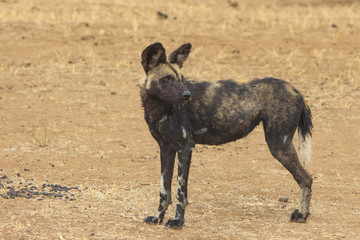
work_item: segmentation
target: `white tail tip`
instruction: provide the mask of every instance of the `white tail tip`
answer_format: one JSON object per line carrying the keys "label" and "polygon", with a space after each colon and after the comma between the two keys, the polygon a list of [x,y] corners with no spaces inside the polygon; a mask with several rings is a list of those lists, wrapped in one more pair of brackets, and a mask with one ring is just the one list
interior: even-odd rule
{"label": "white tail tip", "polygon": [[310,163],[311,159],[311,134],[309,133],[305,135],[305,137],[304,138],[299,130],[298,132],[299,141],[300,157],[300,162],[302,165],[304,167]]}

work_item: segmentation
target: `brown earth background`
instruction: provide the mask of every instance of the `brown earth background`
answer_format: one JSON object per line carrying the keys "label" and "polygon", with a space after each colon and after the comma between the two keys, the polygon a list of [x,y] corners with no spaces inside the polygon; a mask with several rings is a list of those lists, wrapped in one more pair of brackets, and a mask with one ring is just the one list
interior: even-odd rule
{"label": "brown earth background", "polygon": [[[358,239],[360,235],[360,129],[360,2],[353,0],[284,0],[192,1],[188,0],[118,1],[107,0],[89,1],[1,0],[0,6],[0,239],[347,239]],[[197,146],[194,152],[189,182],[189,201],[184,228],[179,231],[143,224],[142,220],[148,215],[156,214],[158,203],[160,168],[159,151],[146,126],[136,84],[144,75],[140,62],[140,54],[145,47],[156,41],[161,41],[169,52],[186,42],[192,42],[193,50],[183,69],[184,76],[196,79],[212,81],[231,78],[241,82],[256,78],[271,76],[289,81],[301,91],[312,108],[314,125],[313,140],[313,161],[308,167],[314,178],[311,214],[306,224],[289,223],[291,211],[299,207],[300,189],[289,173],[271,156],[265,143],[261,126],[257,127],[248,137],[223,146]],[[170,206],[166,219],[174,217],[174,206]],[[279,202],[285,196],[289,202]]]}

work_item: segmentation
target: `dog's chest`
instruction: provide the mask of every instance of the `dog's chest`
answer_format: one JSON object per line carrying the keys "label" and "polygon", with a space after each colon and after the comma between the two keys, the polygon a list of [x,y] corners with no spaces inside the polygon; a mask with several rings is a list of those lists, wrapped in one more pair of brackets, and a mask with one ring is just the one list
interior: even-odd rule
{"label": "dog's chest", "polygon": [[158,141],[162,141],[171,142],[175,145],[180,146],[189,139],[191,138],[191,133],[189,129],[189,124],[182,117],[171,115],[165,114],[159,119],[153,120],[150,116],[146,118],[150,131],[154,138]]}

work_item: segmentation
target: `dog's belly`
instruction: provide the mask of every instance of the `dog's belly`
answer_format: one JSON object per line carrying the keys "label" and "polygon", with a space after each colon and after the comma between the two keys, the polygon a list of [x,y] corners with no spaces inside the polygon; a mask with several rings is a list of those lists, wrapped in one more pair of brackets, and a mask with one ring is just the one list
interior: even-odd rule
{"label": "dog's belly", "polygon": [[194,136],[193,137],[196,144],[216,145],[220,145],[229,142],[234,141],[241,138],[243,136],[231,134],[226,135],[222,134],[207,133],[207,134],[196,135]]}
{"label": "dog's belly", "polygon": [[248,134],[253,130],[255,126],[259,124],[259,121],[254,121],[249,123],[241,122],[240,122],[226,126],[218,126],[217,128],[211,127],[205,127],[197,129],[193,133],[193,138],[196,144],[201,144],[214,145],[218,145],[230,142],[244,137]]}

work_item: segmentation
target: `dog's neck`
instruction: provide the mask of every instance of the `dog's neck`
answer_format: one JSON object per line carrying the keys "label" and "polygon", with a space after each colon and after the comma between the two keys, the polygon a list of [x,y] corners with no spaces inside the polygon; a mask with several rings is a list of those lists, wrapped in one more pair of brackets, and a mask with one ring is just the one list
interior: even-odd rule
{"label": "dog's neck", "polygon": [[175,106],[176,105],[167,102],[155,96],[150,95],[145,93],[146,94],[141,94],[141,99],[143,108],[147,115],[152,116],[150,117],[154,120],[159,120],[165,115],[171,115],[172,111],[172,110]]}

